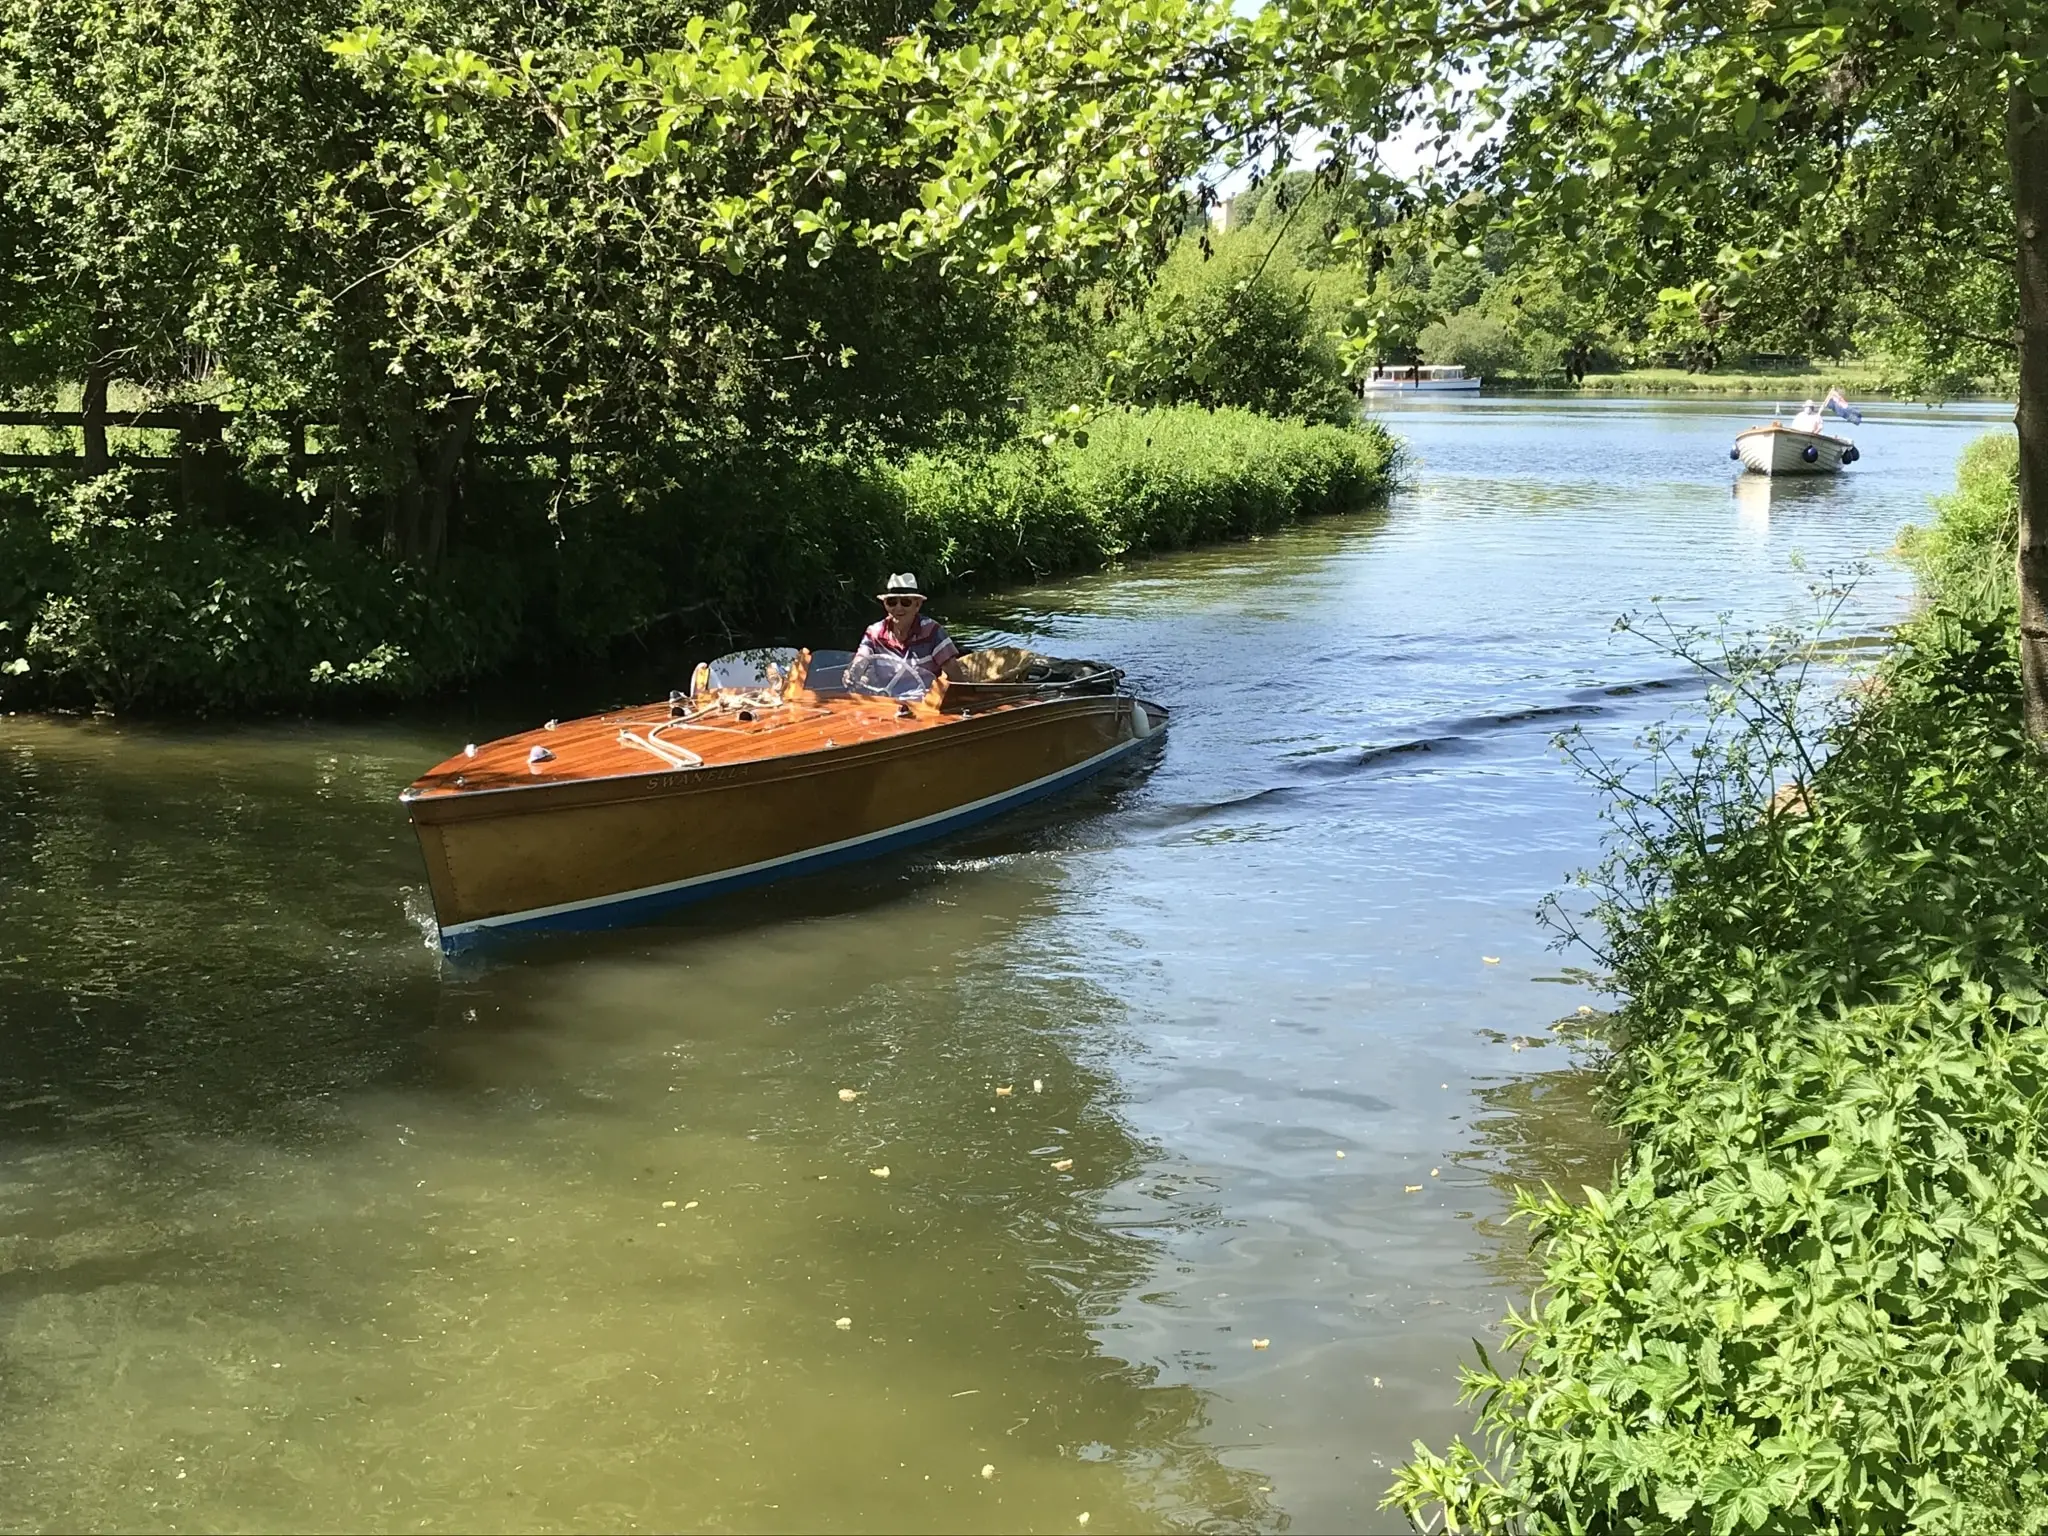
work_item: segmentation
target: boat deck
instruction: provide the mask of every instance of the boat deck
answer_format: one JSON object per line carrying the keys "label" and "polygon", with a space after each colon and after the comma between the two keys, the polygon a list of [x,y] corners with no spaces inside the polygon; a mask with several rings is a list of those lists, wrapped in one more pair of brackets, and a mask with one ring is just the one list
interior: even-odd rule
{"label": "boat deck", "polygon": [[[459,752],[423,774],[403,795],[407,801],[434,800],[557,783],[590,781],[669,772],[697,766],[724,766],[850,746],[940,728],[964,717],[926,707],[905,708],[892,698],[846,694],[809,695],[786,703],[744,704],[730,701],[687,717],[674,717],[665,701],[554,724],[510,735]],[[976,709],[976,714],[1028,706],[1028,701],[1012,701]],[[532,761],[535,748],[544,749],[551,757]]]}

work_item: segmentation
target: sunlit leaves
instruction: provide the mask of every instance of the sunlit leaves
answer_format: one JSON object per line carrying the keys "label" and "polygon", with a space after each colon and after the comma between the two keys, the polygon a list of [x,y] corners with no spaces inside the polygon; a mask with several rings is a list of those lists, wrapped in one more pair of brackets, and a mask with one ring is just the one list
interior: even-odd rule
{"label": "sunlit leaves", "polygon": [[[639,55],[494,65],[457,50],[434,53],[379,34],[355,33],[336,47],[359,67],[431,96],[509,98],[515,73],[526,100],[559,131],[565,150],[597,167],[602,180],[659,183],[616,192],[641,216],[691,240],[699,254],[726,262],[777,261],[796,248],[814,265],[842,247],[874,250],[895,261],[961,264],[1013,288],[1141,269],[1165,221],[1178,211],[1173,186],[1203,155],[1218,89],[1189,77],[1188,58],[1223,27],[1225,13],[1201,0],[1144,0],[1118,7],[1042,8],[1003,1],[975,12],[976,35],[950,47],[922,28],[877,51],[821,35],[807,13],[763,29],[743,6],[689,22],[684,47]],[[817,197],[820,184],[864,192],[863,199]],[[711,187],[740,187],[738,200]]]}

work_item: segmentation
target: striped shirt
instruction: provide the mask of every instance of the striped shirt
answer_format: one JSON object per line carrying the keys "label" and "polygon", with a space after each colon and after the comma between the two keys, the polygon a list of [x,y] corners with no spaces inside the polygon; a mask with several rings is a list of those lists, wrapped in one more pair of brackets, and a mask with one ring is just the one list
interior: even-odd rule
{"label": "striped shirt", "polygon": [[899,640],[886,618],[866,629],[855,660],[885,655],[900,658],[934,679],[947,663],[960,654],[959,648],[936,621],[920,615],[907,638]]}

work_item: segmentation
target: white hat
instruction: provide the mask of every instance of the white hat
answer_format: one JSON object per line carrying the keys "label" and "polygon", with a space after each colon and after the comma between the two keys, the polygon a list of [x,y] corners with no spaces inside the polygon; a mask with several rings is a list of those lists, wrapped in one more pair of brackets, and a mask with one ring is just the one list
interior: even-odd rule
{"label": "white hat", "polygon": [[927,596],[920,589],[916,576],[910,572],[898,572],[890,575],[887,579],[884,590],[876,595],[878,600],[894,596],[911,596],[921,598]]}

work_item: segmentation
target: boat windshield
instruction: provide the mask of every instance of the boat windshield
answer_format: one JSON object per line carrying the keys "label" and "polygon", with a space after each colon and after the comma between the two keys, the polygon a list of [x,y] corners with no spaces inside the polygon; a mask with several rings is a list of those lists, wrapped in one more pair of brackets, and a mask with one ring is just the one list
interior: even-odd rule
{"label": "boat windshield", "polygon": [[797,663],[798,651],[785,647],[766,647],[732,652],[708,663],[704,677],[704,686],[712,691],[779,689]]}
{"label": "boat windshield", "polygon": [[828,693],[843,691],[847,686],[844,679],[845,670],[854,658],[854,652],[843,650],[819,650],[813,652],[805,679],[805,686],[813,692]]}
{"label": "boat windshield", "polygon": [[919,698],[931,688],[937,674],[919,662],[887,652],[870,652],[853,658],[845,668],[843,686],[850,692],[876,694],[902,699]]}
{"label": "boat windshield", "polygon": [[[931,686],[935,675],[919,664],[891,654],[873,654],[857,662],[854,651],[813,651],[804,679],[804,687],[815,693],[849,692],[878,694],[901,699],[922,696]],[[798,651],[779,647],[737,651],[705,664],[696,681],[695,692],[701,697],[719,693],[779,692],[798,662]]]}

